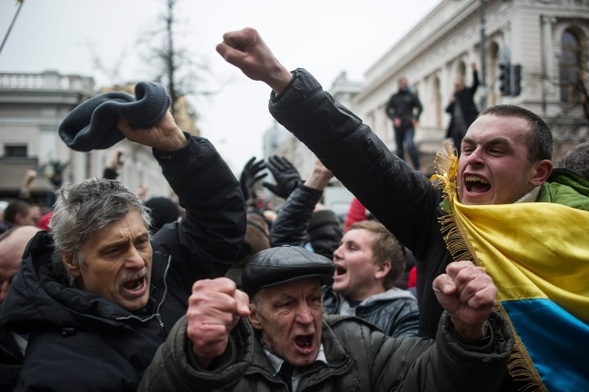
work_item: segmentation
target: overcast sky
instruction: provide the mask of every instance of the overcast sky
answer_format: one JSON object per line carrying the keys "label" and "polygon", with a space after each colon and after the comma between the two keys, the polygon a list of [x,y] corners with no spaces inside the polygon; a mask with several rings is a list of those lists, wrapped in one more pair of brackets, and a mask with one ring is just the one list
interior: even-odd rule
{"label": "overcast sky", "polygon": [[[198,123],[204,137],[212,141],[235,172],[239,172],[247,160],[253,156],[261,157],[261,136],[274,122],[266,109],[270,89],[260,82],[251,81],[219,56],[214,49],[224,32],[249,27],[256,28],[281,62],[289,69],[305,67],[328,89],[341,71],[346,71],[349,78],[361,81],[365,71],[393,46],[442,0],[303,0],[291,1],[269,0],[218,0],[208,1],[182,0],[178,6],[181,17],[182,39],[176,44],[207,62],[211,72],[211,86],[218,86],[218,81],[227,82],[221,92],[207,101],[202,98],[192,100],[200,116]],[[14,26],[0,55],[0,72],[41,72],[48,70],[94,77],[98,86],[112,84],[113,79],[98,71],[94,64],[94,52],[100,59],[106,69],[119,69],[120,82],[150,80],[155,74],[151,64],[142,60],[137,40],[154,26],[157,15],[164,11],[165,0],[25,0]],[[3,40],[18,7],[17,0],[0,0],[0,36]]]}

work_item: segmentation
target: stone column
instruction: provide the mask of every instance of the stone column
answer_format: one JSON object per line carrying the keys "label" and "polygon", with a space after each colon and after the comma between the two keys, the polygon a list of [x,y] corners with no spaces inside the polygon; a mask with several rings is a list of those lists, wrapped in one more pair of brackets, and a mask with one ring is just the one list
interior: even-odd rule
{"label": "stone column", "polygon": [[554,89],[550,81],[557,76],[555,73],[555,56],[553,42],[553,25],[556,21],[556,18],[552,16],[542,16],[542,32],[543,66],[544,67],[543,71],[546,76],[544,84],[546,97],[551,97],[554,93]]}

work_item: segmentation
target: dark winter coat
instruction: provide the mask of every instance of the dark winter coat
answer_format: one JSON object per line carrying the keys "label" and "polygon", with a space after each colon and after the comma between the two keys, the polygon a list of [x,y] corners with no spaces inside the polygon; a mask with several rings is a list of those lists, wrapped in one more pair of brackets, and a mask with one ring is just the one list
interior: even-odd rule
{"label": "dark winter coat", "polygon": [[306,70],[298,69],[290,85],[278,96],[272,98],[269,105],[271,114],[309,148],[322,162],[400,242],[413,252],[419,276],[417,293],[420,312],[420,336],[435,337],[439,318],[443,310],[431,288],[434,279],[445,271],[446,266],[453,260],[446,247],[438,218],[444,213],[439,206],[442,199],[441,191],[432,185],[428,178],[412,169],[402,160],[395,156],[376,134],[356,116],[322,89],[320,84]]}
{"label": "dark winter coat", "polygon": [[51,235],[42,231],[35,236],[27,248],[21,269],[14,280],[3,308],[2,323],[7,328],[30,334],[17,391],[135,391],[142,373],[176,321],[186,313],[188,299],[195,279],[221,277],[237,256],[245,229],[245,207],[238,182],[210,143],[206,139],[191,137],[187,147],[173,152],[153,151],[162,168],[163,172],[187,212],[183,221],[167,224],[152,238],[153,254],[150,299],[147,306],[133,313],[103,297],[67,285],[63,269],[51,262],[53,245]]}
{"label": "dark winter coat", "polygon": [[479,85],[478,73],[477,70],[473,70],[473,82],[471,86],[459,92],[454,94],[456,98],[455,102],[450,103],[446,108],[446,112],[452,116],[446,132],[446,138],[452,137],[452,130],[455,120],[453,114],[455,105],[459,104],[464,119],[466,130],[474,121],[479,113],[478,109],[474,101],[474,96]]}
{"label": "dark winter coat", "polygon": [[13,390],[19,377],[20,370],[22,365],[23,355],[19,346],[12,332],[0,326],[0,391],[9,391]]}
{"label": "dark winter coat", "polygon": [[286,244],[294,246],[306,246],[311,247],[313,251],[332,260],[333,253],[337,248],[343,235],[342,225],[333,211],[329,210],[322,210],[314,211],[315,206],[320,200],[323,192],[306,186],[299,183],[284,202],[279,211],[277,218],[273,223],[270,232],[270,238],[271,246],[280,246]]}
{"label": "dark winter coat", "polygon": [[422,105],[416,94],[406,90],[400,90],[391,96],[385,108],[385,111],[388,117],[392,120],[396,117],[401,119],[401,123],[400,127],[394,129],[404,129],[411,126],[413,118],[418,121],[423,109]]}
{"label": "dark winter coat", "polygon": [[[441,392],[464,391],[497,391],[513,344],[513,338],[505,322],[494,313],[489,322],[492,338],[480,347],[469,346],[455,334],[446,314],[442,319],[436,340],[412,337],[395,339],[389,337],[372,325],[358,318],[343,316],[324,316],[322,342],[327,363],[317,363],[305,370],[296,391],[328,392],[369,391],[373,392],[388,391],[437,391]],[[186,318],[182,318],[177,324],[167,340],[160,348],[140,384],[139,392],[191,392],[198,391],[275,392],[287,391],[287,387],[269,361],[256,334],[247,320],[241,320],[231,333],[228,345],[223,355],[215,359],[206,371],[199,367],[191,351],[186,332]]]}

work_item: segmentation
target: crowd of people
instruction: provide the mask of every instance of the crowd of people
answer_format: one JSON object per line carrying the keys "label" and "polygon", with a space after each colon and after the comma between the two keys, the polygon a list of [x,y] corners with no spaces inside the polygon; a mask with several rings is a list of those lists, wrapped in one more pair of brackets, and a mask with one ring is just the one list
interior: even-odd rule
{"label": "crowd of people", "polygon": [[[304,180],[290,160],[280,156],[248,160],[237,179],[208,140],[183,133],[168,110],[158,110],[145,125],[120,114],[114,125],[117,136],[150,147],[177,199],[145,198],[146,189],[131,191],[116,180],[123,152],[116,150],[102,177],[60,186],[43,227],[40,214],[28,201],[16,200],[4,207],[5,232],[0,235],[0,389],[8,391],[279,391],[456,391],[589,390],[589,367],[581,356],[589,347],[588,228],[589,220],[589,141],[569,151],[557,164],[552,161],[553,139],[546,122],[529,110],[511,105],[492,106],[479,113],[472,99],[478,85],[476,65],[472,64],[473,84],[468,89],[460,79],[447,110],[451,115],[445,148],[436,158],[436,175],[430,179],[421,174],[412,138],[423,107],[404,77],[386,107],[396,134],[397,151],[393,154],[368,126],[329,95],[306,69],[288,70],[281,65],[254,28],[225,33],[217,53],[251,79],[264,82],[271,88],[269,112],[312,151],[317,158],[312,173]],[[323,192],[335,177],[355,195],[344,222],[322,203]],[[260,205],[262,187],[282,201],[277,209]],[[409,151],[412,167],[405,162],[404,148]],[[79,133],[96,131],[85,127]]]}

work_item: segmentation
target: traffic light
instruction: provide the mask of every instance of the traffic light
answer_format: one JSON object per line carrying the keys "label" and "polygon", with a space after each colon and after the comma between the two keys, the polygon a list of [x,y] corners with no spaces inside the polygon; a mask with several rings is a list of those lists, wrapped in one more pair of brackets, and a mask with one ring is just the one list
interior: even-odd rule
{"label": "traffic light", "polygon": [[521,80],[522,66],[519,64],[513,66],[513,81],[512,85],[513,87],[511,92],[513,96],[517,96],[521,94]]}
{"label": "traffic light", "polygon": [[502,96],[511,96],[511,65],[508,63],[502,63],[498,65],[500,69],[500,77],[499,75],[500,82],[500,89]]}

